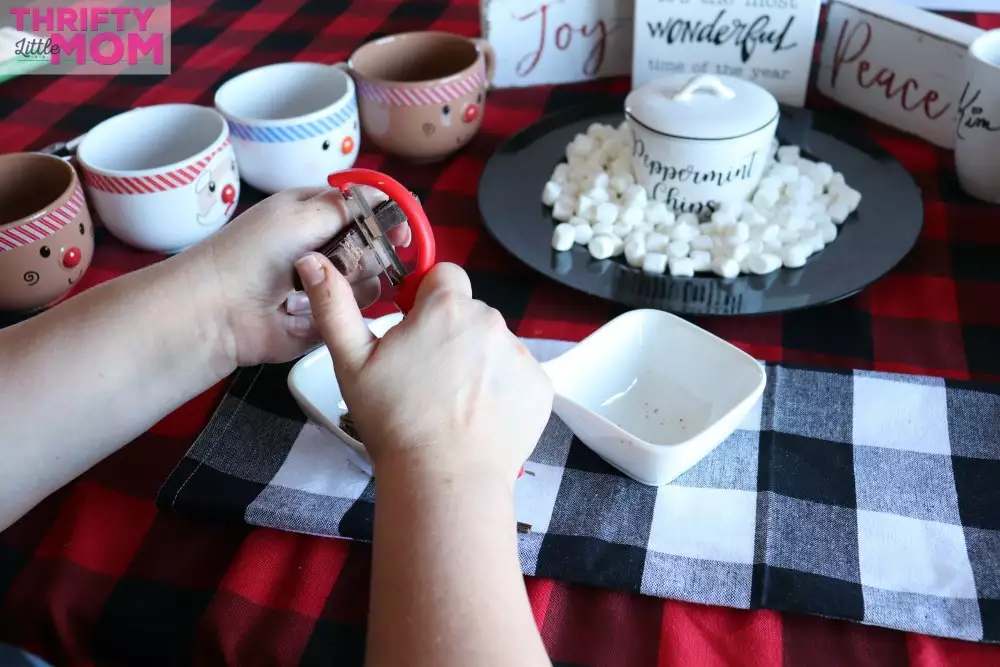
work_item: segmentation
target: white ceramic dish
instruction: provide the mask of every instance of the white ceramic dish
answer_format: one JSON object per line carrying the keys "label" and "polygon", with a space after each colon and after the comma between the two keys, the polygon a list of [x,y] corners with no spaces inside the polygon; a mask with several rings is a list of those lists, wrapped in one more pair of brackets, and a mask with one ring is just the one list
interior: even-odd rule
{"label": "white ceramic dish", "polygon": [[631,92],[625,100],[626,119],[633,137],[632,161],[638,182],[645,187],[650,198],[663,202],[677,214],[687,212],[706,217],[723,204],[738,205],[746,199],[761,180],[771,142],[775,135],[779,116],[779,105],[771,93],[754,83],[735,77],[703,75],[692,78],[688,75],[670,75],[653,81]]}
{"label": "white ceramic dish", "polygon": [[641,483],[658,486],[668,483],[700,461],[739,426],[762,393],[767,379],[763,367],[755,359],[723,340],[678,317],[659,310],[634,310],[617,317],[561,356],[542,364],[557,389],[553,409],[577,437],[608,462]]}
{"label": "white ceramic dish", "polygon": [[[326,346],[321,346],[303,357],[295,364],[289,373],[287,383],[290,391],[308,418],[325,429],[345,443],[356,456],[356,461],[366,471],[371,472],[371,461],[362,443],[349,435],[339,427],[340,418],[348,411],[335,375],[329,350]],[[378,318],[369,323],[369,327],[376,337],[381,337],[391,328],[401,321],[404,315],[397,313]]]}
{"label": "white ceramic dish", "polygon": [[[658,486],[670,482],[706,456],[738,427],[762,394],[766,381],[763,367],[757,361],[734,346],[680,318],[658,310],[634,310],[616,318],[564,354],[541,364],[554,383],[556,395],[553,410],[581,440],[614,467],[640,482]],[[339,418],[346,410],[325,346],[302,358],[289,373],[288,387],[308,417],[346,443],[370,472],[370,462],[362,444],[339,428]],[[375,320],[369,326],[379,338],[403,318],[398,313]]]}

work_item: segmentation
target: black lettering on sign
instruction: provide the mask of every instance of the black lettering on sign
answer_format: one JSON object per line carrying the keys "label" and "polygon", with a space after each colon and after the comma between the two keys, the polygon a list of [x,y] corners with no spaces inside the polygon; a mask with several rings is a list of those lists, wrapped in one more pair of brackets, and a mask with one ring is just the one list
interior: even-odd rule
{"label": "black lettering on sign", "polygon": [[958,137],[965,140],[964,130],[984,130],[990,132],[1000,131],[1000,122],[991,121],[983,115],[984,108],[976,105],[982,91],[977,89],[974,94],[970,94],[970,84],[966,83],[960,98],[958,109],[959,116],[957,130]]}
{"label": "black lettering on sign", "polygon": [[782,26],[769,15],[763,14],[750,21],[737,17],[727,18],[727,10],[722,9],[711,22],[681,18],[671,18],[661,21],[647,21],[647,27],[651,38],[664,40],[668,45],[677,44],[711,44],[720,47],[729,43],[739,50],[741,60],[746,64],[759,48],[768,48],[775,53],[795,48],[798,43],[787,43],[788,35],[795,20],[795,16],[789,16]]}

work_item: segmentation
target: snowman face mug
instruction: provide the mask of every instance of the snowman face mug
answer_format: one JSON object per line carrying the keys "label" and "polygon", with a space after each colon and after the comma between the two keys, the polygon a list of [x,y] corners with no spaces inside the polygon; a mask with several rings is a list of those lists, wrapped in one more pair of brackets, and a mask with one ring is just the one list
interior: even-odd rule
{"label": "snowman face mug", "polygon": [[239,197],[240,177],[227,126],[223,117],[212,109],[191,104],[167,104],[138,108],[107,120],[88,132],[77,151],[77,158],[83,170],[83,178],[95,210],[109,231],[125,243],[141,249],[170,254],[180,251],[206,238],[222,227],[234,214]]}
{"label": "snowman face mug", "polygon": [[310,62],[290,62],[261,67],[241,74],[221,86],[215,95],[215,105],[228,121],[242,175],[246,182],[268,194],[296,187],[326,187],[327,174],[351,168],[358,154],[360,134],[354,82],[340,67]]}

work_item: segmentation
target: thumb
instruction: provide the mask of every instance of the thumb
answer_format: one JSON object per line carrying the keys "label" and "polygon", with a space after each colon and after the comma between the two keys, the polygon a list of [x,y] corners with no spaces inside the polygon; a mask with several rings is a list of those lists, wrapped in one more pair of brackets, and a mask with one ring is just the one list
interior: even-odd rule
{"label": "thumb", "polygon": [[295,265],[309,299],[313,320],[327,345],[336,366],[351,372],[359,370],[370,354],[375,338],[365,323],[358,306],[350,283],[333,266],[328,259],[319,253],[311,252],[296,261]]}

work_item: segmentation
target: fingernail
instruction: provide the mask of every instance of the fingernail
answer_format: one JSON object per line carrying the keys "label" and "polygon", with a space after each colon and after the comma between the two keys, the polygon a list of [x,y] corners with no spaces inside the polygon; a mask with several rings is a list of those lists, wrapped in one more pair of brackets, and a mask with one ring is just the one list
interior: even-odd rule
{"label": "fingernail", "polygon": [[300,315],[309,314],[311,311],[310,303],[307,295],[300,292],[296,292],[288,295],[286,302],[286,311],[292,315]]}
{"label": "fingernail", "polygon": [[295,262],[295,266],[303,282],[306,287],[312,287],[318,285],[324,281],[324,273],[323,268],[316,257],[311,253],[302,257]]}
{"label": "fingernail", "polygon": [[285,317],[285,327],[291,334],[300,337],[304,337],[310,334],[313,327],[311,318],[307,316],[298,316],[290,315]]}

